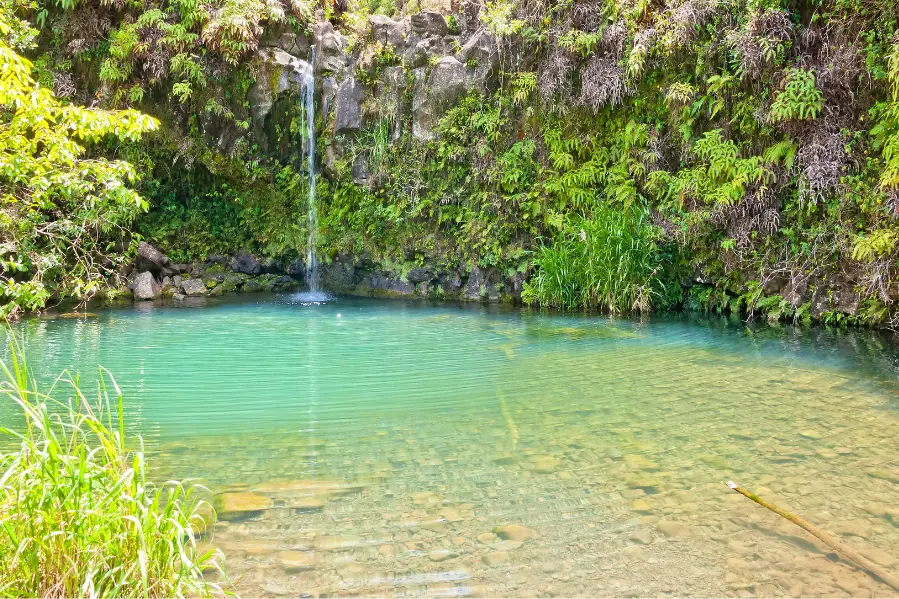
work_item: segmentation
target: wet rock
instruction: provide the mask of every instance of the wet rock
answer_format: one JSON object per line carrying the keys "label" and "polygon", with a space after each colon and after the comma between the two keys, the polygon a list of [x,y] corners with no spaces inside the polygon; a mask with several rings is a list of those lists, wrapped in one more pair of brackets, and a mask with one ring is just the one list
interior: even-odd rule
{"label": "wet rock", "polygon": [[653,537],[651,533],[647,530],[640,530],[631,534],[629,537],[630,540],[635,543],[645,545],[651,544],[653,541]]}
{"label": "wet rock", "polygon": [[458,554],[448,549],[437,549],[429,552],[429,560],[436,562],[440,562],[457,557],[458,557]]}
{"label": "wet rock", "polygon": [[879,548],[867,548],[863,553],[870,559],[881,566],[889,568],[899,564],[899,560],[891,554]]}
{"label": "wet rock", "polygon": [[456,537],[452,539],[452,543],[457,546],[461,546],[461,545],[465,544],[466,541],[464,537]]}
{"label": "wet rock", "polygon": [[647,513],[652,511],[650,506],[648,502],[642,499],[637,499],[632,502],[632,510],[639,512]]}
{"label": "wet rock", "polygon": [[300,258],[296,258],[289,263],[287,270],[287,274],[293,277],[303,277],[305,274],[305,264],[304,260]]}
{"label": "wet rock", "polygon": [[677,522],[662,520],[655,525],[657,529],[668,537],[689,537],[692,533],[692,529],[688,526]]}
{"label": "wet rock", "polygon": [[187,296],[181,293],[177,293],[173,294],[172,299],[177,302],[183,301]]}
{"label": "wet rock", "polygon": [[519,549],[524,543],[523,541],[511,540],[503,540],[494,543],[493,546],[496,550],[505,551],[513,551]]}
{"label": "wet rock", "polygon": [[800,435],[808,439],[817,440],[821,439],[823,435],[817,431],[811,430],[805,430],[800,432]]}
{"label": "wet rock", "polygon": [[258,56],[261,60],[261,71],[254,84],[248,92],[249,97],[253,128],[257,138],[265,143],[264,128],[266,118],[270,113],[275,103],[276,96],[291,88],[298,89],[308,77],[312,76],[312,66],[306,62],[280,48],[268,48],[259,50]]}
{"label": "wet rock", "polygon": [[299,288],[298,282],[290,276],[284,275],[269,280],[264,285],[265,290],[268,291],[281,292],[295,290]]}
{"label": "wet rock", "polygon": [[550,456],[541,455],[532,457],[533,472],[541,474],[547,474],[555,472],[560,469],[562,464],[561,461],[554,457]]}
{"label": "wet rock", "polygon": [[199,296],[208,294],[208,290],[202,279],[188,279],[182,282],[182,288],[186,296]]}
{"label": "wet rock", "polygon": [[512,560],[510,554],[504,551],[495,551],[482,556],[482,562],[487,565],[492,567],[508,563]]}
{"label": "wet rock", "polygon": [[899,473],[886,470],[882,469],[878,469],[870,469],[866,472],[870,477],[885,480],[899,485]]}
{"label": "wet rock", "polygon": [[278,596],[285,596],[294,594],[290,589],[282,585],[275,583],[271,582],[262,585],[262,589],[266,594]]}
{"label": "wet rock", "polygon": [[503,525],[494,527],[493,532],[501,539],[506,540],[519,541],[523,542],[531,538],[534,534],[532,530],[526,527],[519,525]]}
{"label": "wet rock", "polygon": [[274,561],[278,563],[288,573],[298,572],[310,570],[315,567],[315,558],[313,553],[298,551],[288,550],[276,553],[273,557]]}
{"label": "wet rock", "polygon": [[262,270],[262,263],[249,253],[245,251],[240,251],[236,256],[232,257],[229,263],[230,268],[235,272],[241,273],[254,276],[260,274]]}
{"label": "wet rock", "polygon": [[146,242],[141,241],[138,246],[137,254],[135,264],[138,273],[150,272],[157,278],[174,274],[173,269],[169,268],[170,262],[169,258],[158,249]]}
{"label": "wet rock", "polygon": [[315,548],[322,551],[341,552],[350,550],[361,545],[363,540],[360,537],[351,535],[347,536],[340,536],[324,535],[316,538],[314,544]]}
{"label": "wet rock", "polygon": [[840,535],[857,536],[863,538],[868,538],[871,533],[871,525],[867,520],[859,519],[835,521],[829,525],[829,531]]}
{"label": "wet rock", "polygon": [[422,282],[429,281],[434,278],[434,273],[431,269],[425,268],[416,268],[409,271],[407,275],[407,279],[409,283],[416,284]]}
{"label": "wet rock", "polygon": [[477,540],[481,543],[487,545],[492,545],[498,538],[496,534],[487,532],[489,533],[483,533],[478,535]]}
{"label": "wet rock", "polygon": [[214,505],[220,518],[224,520],[231,520],[258,514],[267,509],[272,508],[273,502],[269,497],[246,491],[241,492],[227,492],[216,496],[214,500]]}
{"label": "wet rock", "polygon": [[160,296],[162,290],[161,286],[156,280],[151,272],[146,271],[138,273],[134,280],[132,289],[135,299],[140,300],[151,300]]}
{"label": "wet rock", "polygon": [[377,551],[379,555],[389,558],[394,556],[394,549],[392,545],[381,545]]}
{"label": "wet rock", "polygon": [[246,293],[255,293],[263,291],[264,287],[262,283],[254,279],[250,279],[243,284],[242,291]]}

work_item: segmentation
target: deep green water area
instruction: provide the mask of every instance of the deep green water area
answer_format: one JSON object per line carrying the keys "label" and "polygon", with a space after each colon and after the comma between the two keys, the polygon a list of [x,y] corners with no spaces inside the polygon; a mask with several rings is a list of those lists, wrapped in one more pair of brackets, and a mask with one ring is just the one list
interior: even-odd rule
{"label": "deep green water area", "polygon": [[[37,375],[47,386],[65,367],[80,370],[83,387],[91,389],[99,364],[108,369],[122,388],[130,432],[143,436],[156,480],[193,478],[209,488],[223,520],[206,541],[228,555],[228,569],[242,595],[541,596],[886,596],[897,592],[849,564],[804,531],[726,488],[730,479],[823,528],[889,570],[899,564],[899,347],[890,336],[874,332],[752,325],[716,317],[654,316],[643,321],[468,305],[342,299],[306,305],[294,295],[212,300],[190,307],[139,305],[132,309],[102,310],[86,318],[31,318],[16,324]],[[18,425],[12,406],[1,404],[0,426]]]}

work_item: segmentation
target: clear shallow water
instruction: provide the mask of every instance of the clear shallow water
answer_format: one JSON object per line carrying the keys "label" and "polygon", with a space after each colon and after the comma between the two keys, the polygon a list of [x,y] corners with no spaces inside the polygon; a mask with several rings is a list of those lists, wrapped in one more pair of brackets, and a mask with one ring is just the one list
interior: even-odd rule
{"label": "clear shallow water", "polygon": [[[100,312],[93,319],[28,319],[15,328],[25,337],[32,364],[46,380],[70,366],[89,380],[99,363],[113,372],[125,395],[130,427],[144,437],[159,478],[196,478],[221,495],[223,521],[210,541],[226,551],[229,571],[243,595],[568,596],[650,595],[809,596],[883,596],[897,593],[840,560],[812,537],[726,488],[730,479],[819,525],[889,569],[899,566],[899,444],[896,347],[876,334],[743,327],[720,319],[656,318],[643,322],[592,317],[549,315],[466,306],[348,300],[311,305],[285,295],[240,302],[211,301],[199,308],[152,307]],[[520,541],[492,537],[494,526],[525,526],[509,534]],[[16,424],[8,406],[0,405],[0,425]]]}

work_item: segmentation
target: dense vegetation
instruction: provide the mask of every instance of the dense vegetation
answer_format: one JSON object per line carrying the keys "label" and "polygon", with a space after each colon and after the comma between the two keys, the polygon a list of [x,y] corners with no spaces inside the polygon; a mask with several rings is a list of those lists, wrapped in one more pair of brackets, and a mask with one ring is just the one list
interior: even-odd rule
{"label": "dense vegetation", "polygon": [[21,408],[23,426],[20,431],[1,431],[10,436],[2,440],[4,446],[18,448],[0,451],[0,528],[4,539],[0,546],[0,595],[12,597],[206,597],[223,594],[221,587],[204,579],[204,571],[221,571],[223,557],[215,550],[199,551],[193,534],[207,527],[198,510],[203,506],[190,487],[171,482],[156,488],[146,478],[147,467],[139,437],[134,447],[126,441],[122,417],[122,398],[111,404],[106,384],[118,389],[100,373],[97,402],[91,402],[79,388],[77,377],[64,376],[56,384],[72,395],[66,404],[39,391],[28,368],[14,346],[10,364],[0,364],[6,377],[0,385],[0,400],[13,402]]}
{"label": "dense vegetation", "polygon": [[[367,14],[415,14],[420,5],[375,2],[329,5],[315,18],[312,5],[298,0],[196,2],[189,0],[82,3],[75,0],[48,0],[12,9],[46,27],[37,46],[21,46],[33,56],[36,81],[76,104],[98,103],[113,110],[136,107],[161,119],[161,130],[142,143],[105,141],[105,148],[131,160],[143,177],[139,188],[151,207],[132,227],[181,261],[245,249],[276,258],[303,254],[305,244],[300,114],[279,103],[263,126],[254,126],[250,91],[268,75],[255,53],[267,36],[308,33],[317,20],[331,19],[345,35],[354,75],[367,89],[364,130],[347,136],[329,135],[333,113],[320,116],[320,156],[331,156],[320,181],[320,256],[351,254],[383,264],[424,263],[462,270],[477,266],[528,279],[523,298],[558,307],[598,307],[622,311],[674,306],[762,313],[769,317],[896,324],[899,188],[899,20],[895,3],[888,0],[609,0],[605,1],[467,0],[449,17],[451,31],[487,29],[499,59],[488,85],[469,94],[446,112],[433,139],[423,141],[410,134],[412,115],[390,103],[409,104],[415,81],[410,68],[398,98],[377,91],[388,68],[406,65],[402,54],[368,34]],[[81,293],[80,276],[54,284],[63,293]],[[106,255],[127,256],[127,244],[107,245]],[[134,216],[130,211],[114,220],[123,229]],[[367,175],[363,182],[353,175],[362,159]],[[26,264],[42,282],[50,272]],[[36,308],[43,297],[18,304]]]}

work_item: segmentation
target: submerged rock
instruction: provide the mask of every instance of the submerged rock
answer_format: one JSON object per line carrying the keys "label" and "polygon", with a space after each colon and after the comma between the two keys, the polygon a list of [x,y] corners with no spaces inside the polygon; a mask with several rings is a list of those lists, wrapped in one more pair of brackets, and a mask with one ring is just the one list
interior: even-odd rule
{"label": "submerged rock", "polygon": [[352,550],[362,544],[362,539],[357,536],[340,536],[324,535],[316,538],[314,544],[315,548],[322,551],[340,552]]}
{"label": "submerged rock", "polygon": [[437,549],[429,552],[429,558],[431,561],[440,562],[457,557],[458,557],[458,554],[450,550],[446,549]]}
{"label": "submerged rock", "polygon": [[493,532],[501,539],[506,540],[519,541],[523,542],[531,538],[534,534],[532,530],[526,527],[519,525],[503,525],[494,527]]}
{"label": "submerged rock", "polygon": [[238,519],[252,515],[256,515],[273,506],[272,500],[268,497],[259,494],[246,491],[239,492],[227,492],[216,496],[214,500],[214,505],[220,518],[224,520]]}
{"label": "submerged rock", "polygon": [[492,567],[508,563],[511,559],[510,554],[504,551],[495,551],[482,556],[482,562],[487,565]]}
{"label": "submerged rock", "polygon": [[300,551],[287,550],[276,553],[273,557],[276,562],[283,567],[286,572],[298,572],[310,570],[315,567],[315,557],[313,553]]}

